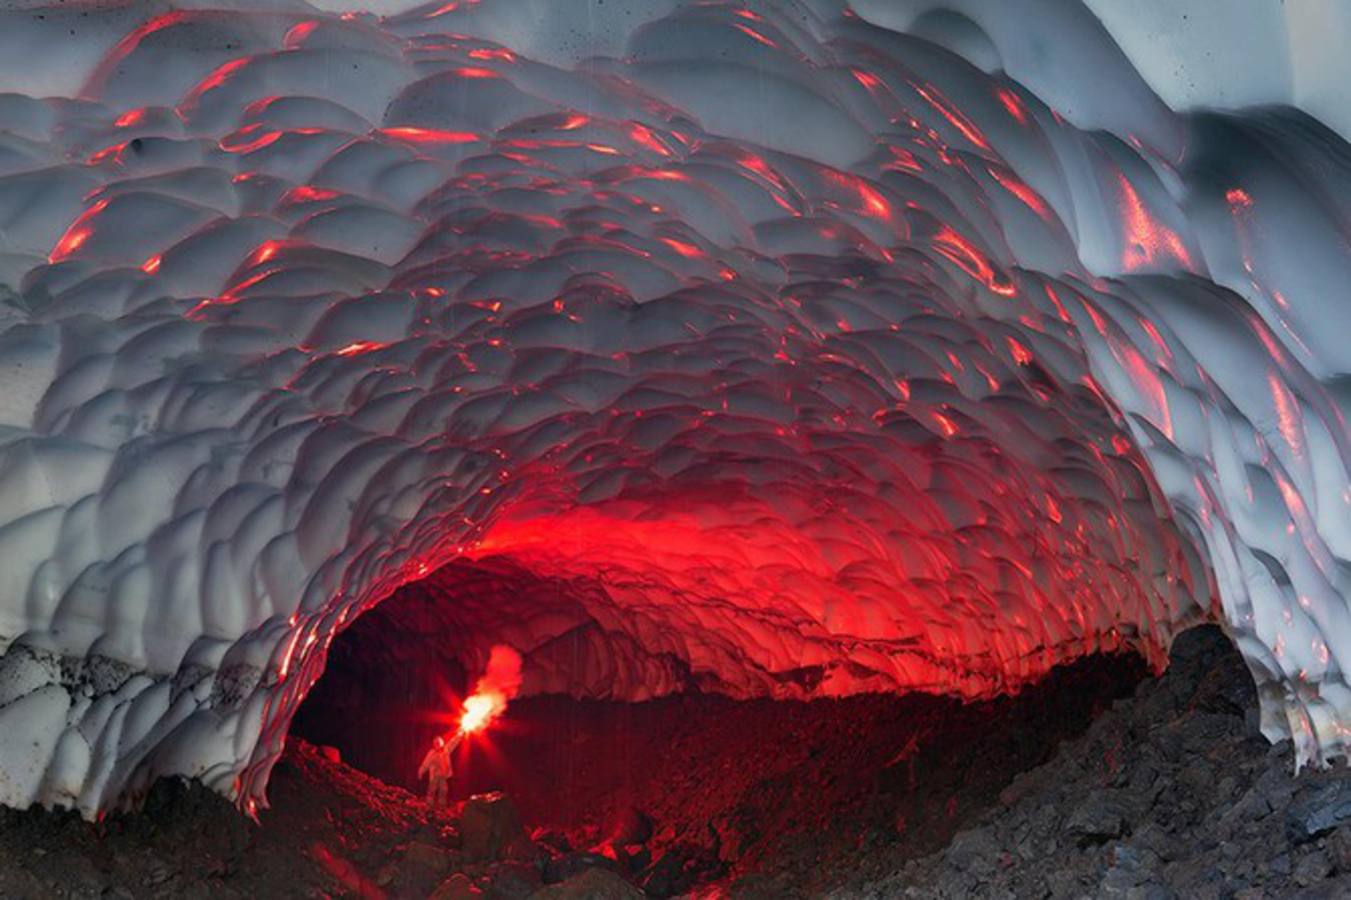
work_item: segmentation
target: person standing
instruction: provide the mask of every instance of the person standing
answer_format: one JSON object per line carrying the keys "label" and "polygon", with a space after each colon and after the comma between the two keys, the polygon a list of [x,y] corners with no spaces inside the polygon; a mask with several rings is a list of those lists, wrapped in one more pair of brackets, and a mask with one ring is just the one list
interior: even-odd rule
{"label": "person standing", "polygon": [[432,746],[424,758],[418,771],[419,778],[428,778],[426,801],[433,809],[447,805],[448,801],[450,779],[453,773],[452,753],[462,740],[462,734],[458,731],[448,739],[440,734],[434,738]]}

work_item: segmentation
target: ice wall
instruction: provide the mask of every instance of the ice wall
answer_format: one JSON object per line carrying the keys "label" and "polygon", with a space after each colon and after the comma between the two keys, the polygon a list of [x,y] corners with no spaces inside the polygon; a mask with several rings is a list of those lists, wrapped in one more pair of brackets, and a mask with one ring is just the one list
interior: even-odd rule
{"label": "ice wall", "polygon": [[[1351,512],[1347,419],[1351,366],[1346,142],[1308,116],[1288,109],[1179,114],[1158,98],[1090,12],[1069,3],[929,4],[902,23],[832,2],[747,4],[451,2],[379,16],[277,4],[195,9],[97,5],[3,13],[0,180],[0,803],[73,805],[89,816],[171,772],[200,778],[255,809],[290,720],[338,628],[395,588],[450,561],[527,575],[439,583],[471,659],[503,640],[522,650],[534,689],[639,699],[697,684],[740,696],[809,696],[918,688],[976,697],[1013,689],[1059,662],[1096,649],[1132,645],[1157,662],[1176,630],[1210,616],[1225,622],[1257,675],[1268,734],[1292,733],[1306,761],[1344,752]],[[550,647],[581,628],[589,643],[564,666]]]}

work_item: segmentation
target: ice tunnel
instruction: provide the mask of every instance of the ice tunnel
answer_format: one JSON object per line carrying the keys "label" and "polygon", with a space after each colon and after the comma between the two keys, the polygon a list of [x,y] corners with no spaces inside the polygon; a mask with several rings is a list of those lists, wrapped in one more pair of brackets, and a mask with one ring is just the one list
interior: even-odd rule
{"label": "ice tunnel", "polygon": [[[1132,648],[1160,666],[1176,633],[1217,621],[1239,645],[1260,689],[1265,733],[1292,736],[1303,762],[1344,755],[1351,721],[1351,479],[1351,154],[1317,70],[1331,57],[1276,48],[1258,64],[1286,74],[1213,96],[1170,70],[1169,47],[1070,2],[746,2],[463,0],[414,5],[218,2],[30,6],[2,13],[0,71],[0,804],[72,806],[91,818],[171,774],[200,779],[251,811],[263,802],[269,771],[337,633],[404,584],[431,577],[464,662],[477,665],[501,642],[524,655],[524,692],[636,701],[698,688],[740,698],[806,698],[917,690],[975,699],[1015,691],[1056,665],[1101,649]],[[1228,25],[1314,42],[1317,30],[1295,12]]]}

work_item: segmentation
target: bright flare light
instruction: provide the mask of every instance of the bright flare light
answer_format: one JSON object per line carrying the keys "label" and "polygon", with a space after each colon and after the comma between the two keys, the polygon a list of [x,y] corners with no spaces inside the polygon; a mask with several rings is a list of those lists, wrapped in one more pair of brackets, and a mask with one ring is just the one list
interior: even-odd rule
{"label": "bright flare light", "polygon": [[465,734],[470,734],[484,729],[498,716],[505,706],[504,698],[499,695],[481,693],[472,695],[464,700],[463,711],[460,722],[460,731]]}
{"label": "bright flare light", "polygon": [[484,673],[476,682],[473,690],[463,703],[459,727],[460,733],[466,735],[483,730],[506,711],[508,703],[519,691],[521,682],[521,658],[519,653],[509,645],[499,644],[491,648]]}

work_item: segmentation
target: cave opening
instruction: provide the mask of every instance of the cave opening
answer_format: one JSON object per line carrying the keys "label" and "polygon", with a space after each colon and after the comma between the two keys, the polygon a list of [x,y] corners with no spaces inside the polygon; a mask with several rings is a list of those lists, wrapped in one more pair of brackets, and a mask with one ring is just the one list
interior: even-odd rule
{"label": "cave opening", "polygon": [[1129,695],[1150,669],[1140,655],[1127,651],[1096,653],[1058,667],[1014,695],[973,702],[922,692],[870,692],[835,698],[793,699],[730,696],[687,670],[678,689],[645,695],[625,680],[644,670],[591,619],[543,638],[529,632],[586,587],[539,576],[503,558],[455,562],[399,590],[335,637],[326,667],[292,721],[291,737],[336,750],[343,763],[421,796],[418,765],[434,736],[454,727],[458,705],[477,677],[486,644],[512,642],[524,651],[523,689],[494,727],[465,741],[456,751],[451,801],[498,790],[511,796],[528,833],[557,853],[603,854],[652,895],[671,895],[699,883],[790,873],[793,883],[824,888],[838,879],[831,859],[857,867],[860,848],[888,847],[877,859],[918,856],[943,846],[957,832],[1000,803],[1000,794],[1017,775],[1048,760],[1062,741],[1084,731],[1114,700]]}

